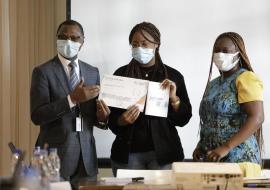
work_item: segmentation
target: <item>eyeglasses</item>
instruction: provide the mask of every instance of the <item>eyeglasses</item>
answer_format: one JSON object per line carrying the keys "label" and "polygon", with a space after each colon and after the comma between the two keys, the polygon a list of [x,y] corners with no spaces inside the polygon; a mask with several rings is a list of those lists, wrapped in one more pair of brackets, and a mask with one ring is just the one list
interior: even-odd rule
{"label": "eyeglasses", "polygon": [[57,35],[58,39],[62,40],[66,40],[70,39],[72,41],[77,42],[82,38],[84,37],[80,36],[76,36],[72,35],[73,36],[68,36],[64,34],[61,34]]}

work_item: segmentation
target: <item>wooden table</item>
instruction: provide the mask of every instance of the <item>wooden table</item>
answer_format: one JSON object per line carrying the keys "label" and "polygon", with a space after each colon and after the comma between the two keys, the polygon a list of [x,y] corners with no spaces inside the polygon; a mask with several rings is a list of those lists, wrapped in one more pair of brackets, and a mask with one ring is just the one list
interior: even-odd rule
{"label": "wooden table", "polygon": [[126,185],[122,184],[110,184],[102,182],[92,183],[94,182],[90,182],[86,183],[81,183],[79,189],[80,190],[119,190],[158,190],[175,190],[177,189],[176,186],[172,185],[155,185],[145,184],[142,182],[133,182]]}
{"label": "wooden table", "polygon": [[97,181],[99,182],[86,182],[80,183],[79,190],[122,190],[124,188],[124,184],[111,184],[105,183],[101,181]]}
{"label": "wooden table", "polygon": [[[85,182],[80,184],[79,190],[123,190],[125,186],[124,184],[110,184],[99,181],[100,182]],[[270,188],[243,188],[243,190],[270,190]],[[143,184],[140,182],[138,182],[138,184]],[[158,189],[160,189],[159,187]]]}

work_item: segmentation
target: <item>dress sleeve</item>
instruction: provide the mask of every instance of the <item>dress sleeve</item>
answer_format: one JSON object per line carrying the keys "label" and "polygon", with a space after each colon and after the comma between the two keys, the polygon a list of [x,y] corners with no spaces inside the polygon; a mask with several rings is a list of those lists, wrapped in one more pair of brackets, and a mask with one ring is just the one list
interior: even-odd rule
{"label": "dress sleeve", "polygon": [[239,75],[237,79],[236,80],[236,86],[238,93],[238,103],[244,103],[254,101],[263,101],[263,86],[262,82],[255,73],[254,73],[250,71],[246,71]]}

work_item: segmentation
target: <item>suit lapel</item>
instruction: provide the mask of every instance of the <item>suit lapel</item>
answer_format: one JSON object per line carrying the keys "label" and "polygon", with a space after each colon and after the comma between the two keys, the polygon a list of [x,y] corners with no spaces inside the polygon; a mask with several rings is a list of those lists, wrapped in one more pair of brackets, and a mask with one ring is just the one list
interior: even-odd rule
{"label": "suit lapel", "polygon": [[78,61],[80,69],[81,79],[83,77],[85,82],[89,81],[88,80],[87,78],[88,74],[87,76],[87,71],[84,64],[79,60]]}
{"label": "suit lapel", "polygon": [[62,64],[57,56],[56,56],[54,60],[54,72],[60,83],[67,95],[68,95],[70,91],[68,79],[65,71],[62,65]]}

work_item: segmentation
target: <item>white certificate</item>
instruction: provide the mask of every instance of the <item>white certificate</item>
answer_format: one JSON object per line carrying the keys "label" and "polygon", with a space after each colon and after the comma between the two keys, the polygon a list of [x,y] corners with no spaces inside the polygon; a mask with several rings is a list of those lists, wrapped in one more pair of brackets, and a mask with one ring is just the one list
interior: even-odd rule
{"label": "white certificate", "polygon": [[145,104],[147,91],[148,87],[148,81],[139,79],[109,75],[105,75],[101,82],[99,98],[97,99],[101,99],[109,106],[126,109],[130,106],[134,105],[136,104],[139,108],[140,111],[143,112]]}
{"label": "white certificate", "polygon": [[168,112],[169,98],[169,88],[163,89],[161,87],[161,83],[153,82],[149,82],[148,89],[147,100],[146,102],[145,115],[149,115],[161,117],[167,117]]}

